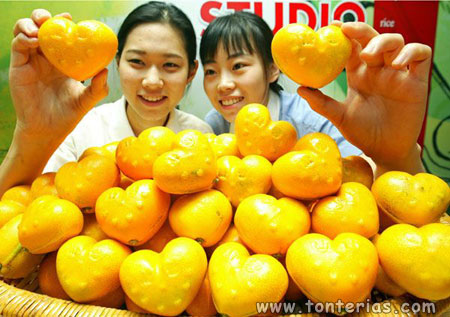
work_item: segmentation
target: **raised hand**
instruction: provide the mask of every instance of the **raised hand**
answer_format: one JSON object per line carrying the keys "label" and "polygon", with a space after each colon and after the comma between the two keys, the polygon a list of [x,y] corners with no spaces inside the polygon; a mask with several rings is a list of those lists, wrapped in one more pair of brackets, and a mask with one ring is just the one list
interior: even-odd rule
{"label": "raised hand", "polygon": [[[86,87],[81,83],[65,76],[50,64],[40,50],[37,36],[39,27],[52,16],[48,11],[41,9],[35,9],[30,17],[18,20],[14,27],[14,37],[11,48],[11,58],[9,75],[11,94],[17,117],[16,133],[20,133],[30,137],[47,138],[54,136],[61,138],[71,132],[84,115],[89,110],[109,92],[106,82],[107,73],[105,69],[94,77],[90,86]],[[70,19],[71,15],[65,12],[62,16]]]}
{"label": "raised hand", "polygon": [[298,93],[308,101],[313,109],[329,119],[339,129],[346,139],[359,148],[379,165],[389,168],[394,168],[398,169],[409,164],[411,160],[420,160],[417,148],[417,139],[421,129],[426,107],[429,74],[431,59],[431,48],[423,44],[413,43],[405,45],[403,37],[399,34],[379,34],[367,24],[358,22],[343,23],[340,28],[353,42],[352,54],[346,66],[348,86],[347,97],[342,103],[322,94],[319,90],[315,91],[302,87],[298,88]]}

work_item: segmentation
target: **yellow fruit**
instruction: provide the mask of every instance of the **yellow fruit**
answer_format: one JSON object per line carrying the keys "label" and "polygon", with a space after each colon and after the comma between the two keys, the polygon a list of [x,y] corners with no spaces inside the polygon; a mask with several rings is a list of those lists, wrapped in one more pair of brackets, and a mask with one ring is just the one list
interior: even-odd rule
{"label": "yellow fruit", "polygon": [[286,253],[291,243],[301,236],[309,232],[310,226],[310,215],[306,207],[300,202],[290,198],[282,198],[278,200],[270,195],[258,194],[249,197],[242,201],[235,212],[234,222],[240,237],[248,247],[256,253],[260,253],[272,255],[282,255]]}
{"label": "yellow fruit", "polygon": [[270,115],[269,110],[263,105],[254,103],[244,106],[238,113],[235,120],[235,132],[238,146],[240,153],[244,156],[255,154],[265,157],[272,162],[290,150],[294,146],[297,139],[297,133],[293,125],[285,121],[272,121]]}
{"label": "yellow fruit", "polygon": [[301,237],[292,244],[288,250],[286,258],[286,263],[289,274],[304,294],[314,302],[328,303],[336,303],[340,300],[344,303],[352,303],[363,302],[369,294],[375,283],[378,269],[378,258],[375,246],[367,239],[357,234],[351,233],[341,233],[333,241],[321,234],[311,233]]}
{"label": "yellow fruit", "polygon": [[220,314],[225,314],[229,316],[247,316],[256,314],[256,303],[261,302],[279,302],[285,294],[288,286],[288,276],[282,264],[273,257],[268,255],[262,254],[250,255],[245,247],[239,243],[233,242],[228,242],[219,246],[213,253],[209,263],[208,274],[211,286],[215,307]]}
{"label": "yellow fruit", "polygon": [[450,297],[450,226],[438,223],[431,223],[418,228],[407,224],[396,224],[386,229],[380,236],[376,244],[381,265],[386,274],[397,284],[411,294],[417,297],[430,300],[440,300]]}
{"label": "yellow fruit", "polygon": [[179,236],[187,237],[195,240],[205,247],[211,246],[217,243],[223,236],[227,230],[232,220],[232,209],[230,203],[224,194],[216,190],[207,190],[202,192],[182,196],[176,200],[170,209],[169,214],[169,219],[170,225],[174,232]]}
{"label": "yellow fruit", "polygon": [[345,36],[339,27],[332,25],[323,27],[316,32],[307,25],[299,23],[295,23],[284,26],[275,35],[272,42],[272,52],[275,63],[283,73],[300,85],[316,88],[321,88],[335,79],[343,70],[347,61],[351,55],[352,47],[351,41]]}
{"label": "yellow fruit", "polygon": [[433,222],[438,222],[440,217],[447,209],[450,203],[450,187],[441,179],[435,175],[424,173],[419,173],[414,176],[404,172],[391,171],[384,174],[377,178],[372,187],[372,192],[380,209],[384,212],[397,223],[407,223],[417,226],[421,226]]}
{"label": "yellow fruit", "polygon": [[223,193],[230,201],[234,207],[237,207],[242,200],[254,194],[264,194],[268,192],[272,184],[271,176],[272,172],[272,164],[264,157],[256,155],[249,155],[242,159],[235,156],[226,156],[220,157],[217,161],[218,168],[217,181],[214,187]]}
{"label": "yellow fruit", "polygon": [[98,21],[90,20],[82,21],[76,24],[70,20],[63,17],[53,17],[44,22],[39,29],[38,36],[39,44],[40,48],[48,60],[60,71],[64,74],[70,77],[80,81],[90,78],[107,66],[114,57],[116,53],[118,45],[118,41],[116,36],[112,30],[106,25]]}
{"label": "yellow fruit", "polygon": [[197,242],[188,238],[180,237],[170,241],[160,254],[150,250],[143,250],[137,251],[130,255],[123,263],[120,269],[120,282],[127,296],[139,307],[151,313],[166,316],[175,316],[181,314],[193,300],[198,292],[203,282],[207,268],[207,262],[206,255],[202,247]]}
{"label": "yellow fruit", "polygon": [[18,226],[22,220],[23,214],[19,214],[7,222],[4,226],[0,228],[0,276],[4,278],[13,279],[22,278],[28,275],[37,267],[44,257],[44,255],[36,255],[32,254],[21,245],[18,238]]}
{"label": "yellow fruit", "polygon": [[339,234],[345,232],[350,232],[357,233],[367,238],[371,238],[378,232],[379,226],[379,221],[378,208],[375,200],[370,190],[362,184],[355,182],[343,183],[336,196],[330,196],[320,199],[314,206],[311,217],[312,225],[312,231],[318,233],[325,235],[333,239]]}

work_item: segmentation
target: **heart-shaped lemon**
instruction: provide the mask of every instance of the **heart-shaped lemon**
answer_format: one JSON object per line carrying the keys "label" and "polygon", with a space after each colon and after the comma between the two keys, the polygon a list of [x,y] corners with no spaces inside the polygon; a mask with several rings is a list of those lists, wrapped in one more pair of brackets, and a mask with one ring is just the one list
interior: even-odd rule
{"label": "heart-shaped lemon", "polygon": [[435,175],[424,173],[419,173],[414,176],[404,172],[391,171],[384,174],[377,178],[372,187],[372,191],[379,207],[384,212],[397,223],[405,223],[420,226],[433,222],[438,222],[439,218],[446,210],[450,203],[450,187],[445,182]]}
{"label": "heart-shaped lemon", "polygon": [[88,302],[96,300],[116,290],[120,287],[119,272],[122,263],[131,252],[126,246],[112,239],[108,239],[97,242],[94,238],[87,236],[80,235],[65,242],[58,251],[56,265],[58,278],[65,292],[74,300],[80,302]]}
{"label": "heart-shaped lemon", "polygon": [[234,223],[241,238],[255,253],[259,253],[273,255],[285,255],[291,243],[301,236],[309,232],[310,226],[310,215],[308,209],[300,202],[294,199],[285,197],[278,200],[270,195],[258,194],[246,198],[239,205],[236,211],[234,219]]}
{"label": "heart-shaped lemon", "polygon": [[215,305],[218,312],[230,316],[247,316],[256,314],[257,303],[262,302],[279,302],[283,297],[286,292],[288,285],[288,276],[282,264],[272,256],[262,254],[258,254],[250,256],[246,248],[239,243],[233,242],[228,242],[219,246],[212,255],[209,264],[208,273]]}
{"label": "heart-shaped lemon", "polygon": [[289,248],[286,257],[286,263],[289,274],[305,295],[315,302],[324,302],[336,303],[340,300],[345,303],[352,303],[361,302],[366,299],[375,283],[378,269],[378,256],[375,246],[367,239],[357,234],[351,233],[342,233],[332,240],[321,234],[312,233],[303,236],[296,240]]}
{"label": "heart-shaped lemon", "polygon": [[314,205],[311,217],[313,232],[320,233],[334,239],[339,233],[348,232],[357,233],[367,238],[371,238],[378,232],[379,226],[379,218],[377,205],[372,193],[367,187],[362,184],[355,182],[343,183],[336,196],[329,196],[321,199]]}
{"label": "heart-shaped lemon", "polygon": [[32,254],[42,254],[51,252],[56,250],[67,240],[77,235],[82,231],[83,225],[83,215],[77,206],[71,202],[51,195],[45,195],[37,198],[30,204],[24,213],[23,218],[19,227],[19,239],[23,246],[29,250]]}
{"label": "heart-shaped lemon", "polygon": [[120,269],[120,280],[122,287],[126,294],[135,304],[149,312],[159,315],[168,316],[176,316],[183,312],[189,304],[193,301],[203,282],[207,268],[207,260],[205,252],[201,246],[194,240],[184,237],[180,237],[170,241],[160,254],[150,250],[141,250],[133,253],[124,261]]}
{"label": "heart-shaped lemon", "polygon": [[139,180],[130,185],[126,190],[118,187],[111,188],[102,193],[99,197],[96,204],[96,218],[102,230],[109,236],[129,245],[133,246],[143,244],[153,236],[162,226],[167,218],[170,202],[170,195],[164,192],[157,187],[154,180]]}
{"label": "heart-shaped lemon", "polygon": [[237,207],[242,200],[254,194],[264,194],[268,192],[272,184],[271,174],[272,170],[272,164],[264,157],[257,155],[249,155],[242,159],[235,156],[226,156],[220,157],[217,161],[218,168],[217,181],[214,187],[226,195],[234,207]]}
{"label": "heart-shaped lemon", "polygon": [[299,139],[292,152],[287,153],[274,162],[272,170],[272,180],[275,187],[283,194],[287,196],[299,199],[311,200],[329,195],[334,193],[340,188],[342,180],[342,163],[339,148],[333,139],[329,135],[317,132],[308,134]]}
{"label": "heart-shaped lemon", "polygon": [[76,24],[70,20],[63,17],[53,17],[44,22],[40,28],[38,34],[39,45],[42,51],[51,64],[64,74],[70,77],[80,81],[90,78],[107,66],[114,57],[117,51],[118,41],[113,31],[106,25],[98,21],[90,20],[82,21]]}
{"label": "heart-shaped lemon", "polygon": [[119,185],[120,181],[120,172],[114,161],[107,157],[96,154],[92,154],[87,156],[78,162],[68,162],[61,167],[56,174],[55,179],[55,186],[60,197],[76,204],[83,212],[90,213],[94,212],[95,203],[97,199],[105,190]]}
{"label": "heart-shaped lemon", "polygon": [[156,183],[163,191],[173,194],[187,194],[201,191],[212,188],[217,172],[217,166],[215,154],[210,145],[207,137],[200,132],[195,130],[185,130],[178,133],[174,139],[172,145],[172,149],[158,156],[153,165],[153,176]]}
{"label": "heart-shaped lemon", "polygon": [[275,35],[272,42],[272,52],[275,63],[283,73],[300,85],[316,88],[321,88],[335,79],[343,70],[347,61],[351,54],[352,46],[351,42],[343,33],[339,27],[332,25],[323,27],[316,32],[305,24],[296,23],[290,24],[280,29]]}
{"label": "heart-shaped lemon", "polygon": [[417,297],[432,300],[438,300],[450,297],[450,226],[438,223],[432,223],[419,228],[406,224],[396,224],[386,229],[380,236],[376,244],[381,265],[388,276],[396,283],[408,292]]}
{"label": "heart-shaped lemon", "polygon": [[235,120],[235,132],[238,146],[240,153],[244,156],[254,154],[263,156],[272,162],[282,155],[288,152],[294,146],[297,139],[297,133],[293,125],[285,121],[272,121],[269,110],[263,105],[255,103],[244,106],[238,113]]}
{"label": "heart-shaped lemon", "polygon": [[127,176],[135,180],[153,178],[153,165],[158,156],[172,149],[172,143],[176,135],[173,131],[166,127],[157,126],[147,129],[141,132],[138,137],[131,136],[124,139],[119,143],[116,152],[116,161],[121,171]]}

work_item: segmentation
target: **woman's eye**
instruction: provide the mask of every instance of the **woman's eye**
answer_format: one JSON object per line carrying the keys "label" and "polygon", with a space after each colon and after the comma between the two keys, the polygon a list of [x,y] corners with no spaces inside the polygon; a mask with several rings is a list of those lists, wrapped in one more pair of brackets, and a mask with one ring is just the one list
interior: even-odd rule
{"label": "woman's eye", "polygon": [[245,66],[243,63],[237,63],[233,65],[233,70],[237,70]]}
{"label": "woman's eye", "polygon": [[174,63],[172,63],[168,62],[170,63],[165,63],[164,66],[170,68],[178,68],[178,65]]}
{"label": "woman's eye", "polygon": [[132,64],[139,65],[143,65],[143,62],[141,60],[137,59],[129,59],[128,62]]}
{"label": "woman's eye", "polygon": [[205,70],[205,74],[204,72],[205,76],[207,76],[214,75],[215,73],[213,70],[209,69]]}

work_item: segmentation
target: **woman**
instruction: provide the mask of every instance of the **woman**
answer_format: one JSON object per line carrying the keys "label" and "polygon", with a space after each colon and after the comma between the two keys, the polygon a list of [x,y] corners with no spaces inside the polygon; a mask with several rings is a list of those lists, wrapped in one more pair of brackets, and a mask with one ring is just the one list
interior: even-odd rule
{"label": "woman", "polygon": [[277,82],[280,73],[273,61],[271,50],[272,32],[263,19],[253,13],[238,12],[217,18],[205,29],[200,46],[200,56],[204,70],[204,89],[215,109],[206,115],[206,120],[217,134],[232,131],[237,112],[247,103],[259,103],[267,105],[273,119],[289,121],[297,128],[298,138],[310,132],[323,132],[329,134],[337,143],[343,156],[365,154],[370,163],[375,162],[377,175],[388,170],[402,170],[413,174],[424,171],[420,157],[420,148],[416,142],[421,128],[426,106],[428,87],[428,76],[431,59],[431,49],[426,45],[415,43],[405,45],[401,34],[379,34],[366,23],[343,23],[340,28],[353,42],[352,54],[346,66],[348,89],[347,99],[340,103],[316,90],[300,87],[297,95],[283,93]]}
{"label": "woman", "polygon": [[[11,94],[17,115],[17,122],[11,146],[0,168],[0,194],[12,185],[29,183],[41,173],[47,163],[46,171],[55,171],[66,162],[77,160],[86,148],[102,145],[138,134],[147,128],[155,126],[166,126],[176,132],[186,129],[196,129],[202,132],[213,132],[207,124],[194,116],[175,109],[183,96],[187,86],[193,79],[198,67],[196,56],[196,38],[192,24],[184,13],[174,6],[163,2],[152,1],[133,10],[124,21],[118,34],[119,45],[116,59],[123,93],[123,97],[114,103],[103,105],[92,110],[93,106],[107,95],[108,89],[106,82],[107,71],[103,70],[93,78],[89,87],[64,76],[54,68],[38,50],[37,32],[40,26],[52,16],[48,11],[41,9],[33,11],[31,18],[18,20],[15,26],[11,52],[10,79]],[[64,17],[71,18],[66,12]]]}

